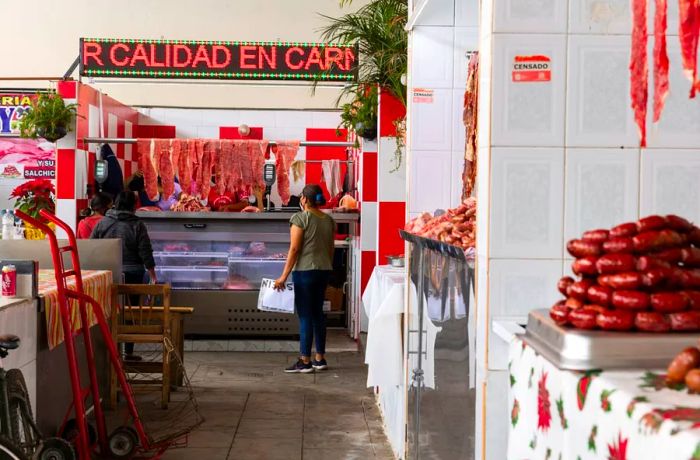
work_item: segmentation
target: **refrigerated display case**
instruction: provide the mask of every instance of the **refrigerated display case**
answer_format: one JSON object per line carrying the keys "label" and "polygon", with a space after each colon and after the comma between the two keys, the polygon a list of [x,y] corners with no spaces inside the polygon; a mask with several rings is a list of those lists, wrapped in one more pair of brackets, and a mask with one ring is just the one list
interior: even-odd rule
{"label": "refrigerated display case", "polygon": [[[185,334],[191,337],[202,336],[292,336],[298,334],[297,319],[292,315],[257,311],[257,298],[262,278],[278,278],[283,270],[289,245],[289,220],[293,212],[238,213],[138,212],[148,228],[153,247],[158,280],[172,284],[172,305],[193,306],[195,313],[185,321]],[[334,213],[333,217],[339,225],[339,232],[349,235],[346,240],[336,241],[336,254],[331,284],[346,288],[351,281],[350,271],[353,247],[352,241],[356,234],[358,214]],[[352,298],[345,298],[345,309],[328,313],[330,324],[347,326],[350,322]]]}

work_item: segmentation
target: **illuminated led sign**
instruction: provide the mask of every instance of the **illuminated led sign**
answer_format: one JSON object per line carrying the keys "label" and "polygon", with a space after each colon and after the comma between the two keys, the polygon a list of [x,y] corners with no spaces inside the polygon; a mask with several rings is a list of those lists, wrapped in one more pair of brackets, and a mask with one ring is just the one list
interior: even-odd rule
{"label": "illuminated led sign", "polygon": [[81,38],[80,43],[80,75],[92,77],[178,79],[289,80],[352,81],[357,77],[358,50],[357,46],[299,42],[219,41],[157,40],[119,39],[101,39]]}

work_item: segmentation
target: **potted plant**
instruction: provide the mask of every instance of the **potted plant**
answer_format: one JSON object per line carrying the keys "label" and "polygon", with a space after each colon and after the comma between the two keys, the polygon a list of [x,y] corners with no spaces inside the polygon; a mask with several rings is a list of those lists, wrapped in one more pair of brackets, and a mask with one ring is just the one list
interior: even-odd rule
{"label": "potted plant", "polygon": [[374,140],[377,136],[377,128],[378,118],[377,114],[378,94],[378,90],[376,86],[371,86],[359,89],[353,101],[342,106],[341,120],[340,127],[355,131],[357,135],[367,140]]}
{"label": "potted plant", "polygon": [[51,92],[39,93],[32,101],[32,107],[24,115],[19,122],[20,136],[26,138],[43,138],[53,142],[65,136],[70,130],[72,122],[75,117],[77,112],[77,108],[76,104],[66,104],[61,96],[52,91]]}
{"label": "potted plant", "polygon": [[[377,138],[378,89],[387,90],[406,107],[406,88],[402,82],[402,76],[407,73],[407,55],[408,35],[405,29],[408,13],[408,6],[406,0],[372,0],[356,11],[337,18],[321,15],[330,23],[321,30],[322,40],[331,43],[356,43],[359,49],[358,72],[357,82],[346,85],[336,103],[342,110],[340,126],[353,130],[361,137],[368,139]],[[397,147],[394,153],[395,171],[400,168],[403,144],[403,138],[400,134],[397,138]],[[352,3],[352,0],[340,0],[341,6]],[[349,98],[350,102],[342,103]]]}
{"label": "potted plant", "polygon": [[[48,224],[53,229],[55,224],[47,222],[39,213],[43,208],[55,214],[55,191],[53,183],[49,180],[43,179],[35,179],[24,183],[13,190],[10,197],[16,199],[14,208],[19,210],[38,220]],[[40,230],[33,227],[29,224],[25,222],[25,235],[26,239],[45,239],[45,234]]]}

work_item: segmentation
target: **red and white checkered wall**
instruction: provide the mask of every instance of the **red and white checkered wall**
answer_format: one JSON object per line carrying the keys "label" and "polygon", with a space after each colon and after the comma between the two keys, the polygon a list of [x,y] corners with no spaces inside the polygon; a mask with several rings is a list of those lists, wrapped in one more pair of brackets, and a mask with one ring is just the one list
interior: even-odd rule
{"label": "red and white checkered wall", "polygon": [[363,291],[375,266],[387,263],[386,256],[403,254],[405,245],[399,234],[406,220],[406,175],[405,160],[397,170],[395,161],[396,139],[396,130],[395,121],[404,117],[406,112],[402,103],[386,91],[381,91],[379,99],[379,132],[377,141],[362,141],[360,176],[361,223],[360,235],[361,264],[361,287]]}

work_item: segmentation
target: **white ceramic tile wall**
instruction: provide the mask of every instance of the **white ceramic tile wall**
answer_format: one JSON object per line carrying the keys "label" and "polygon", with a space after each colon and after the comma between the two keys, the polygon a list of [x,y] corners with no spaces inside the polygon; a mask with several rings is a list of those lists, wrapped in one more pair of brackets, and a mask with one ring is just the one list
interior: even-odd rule
{"label": "white ceramic tile wall", "polygon": [[452,150],[465,149],[465,141],[466,133],[463,121],[463,114],[465,89],[460,88],[452,90],[452,137],[451,146]]}
{"label": "white ceramic tile wall", "polygon": [[[668,37],[669,69],[669,94],[658,125],[654,126],[651,123],[653,112],[653,79],[650,77],[650,94],[648,108],[649,122],[648,126],[647,145],[651,148],[661,147],[692,148],[700,146],[700,105],[696,99],[690,99],[688,95],[691,84],[684,74],[682,68],[679,42],[677,37]],[[649,40],[649,57],[653,56],[653,40]]]}
{"label": "white ceramic tile wall", "polygon": [[477,169],[477,188],[476,192],[477,202],[477,237],[478,241],[477,248],[477,252],[479,256],[486,256],[489,254],[490,240],[489,232],[491,194],[491,173],[490,164],[491,152],[488,147],[482,147],[478,149],[478,159],[479,165]]}
{"label": "white ceramic tile wall", "polygon": [[455,20],[454,25],[460,27],[478,27],[479,23],[479,14],[480,16],[479,8],[480,0],[455,0]]}
{"label": "white ceramic tile wall", "polygon": [[412,35],[412,42],[413,46],[411,63],[412,81],[413,87],[428,88],[451,88],[453,79],[453,57],[454,53],[453,44],[453,27],[439,27],[421,26],[414,29]]}
{"label": "white ceramic tile wall", "polygon": [[642,150],[641,159],[641,179],[640,212],[643,216],[651,214],[677,214],[695,222],[700,222],[700,156],[696,150],[664,149],[654,149],[652,150]]}
{"label": "white ceramic tile wall", "polygon": [[632,221],[638,219],[639,173],[639,149],[577,149],[571,148],[566,150],[566,170],[564,243],[570,239],[579,237],[584,231],[596,228],[609,228],[624,221]]}
{"label": "white ceramic tile wall", "polygon": [[[423,150],[451,150],[452,138],[452,133],[456,125],[453,121],[453,89],[434,89],[432,103],[413,103],[411,115],[413,119],[411,126],[411,131],[412,149]],[[457,122],[461,125],[461,116]]]}
{"label": "white ceramic tile wall", "polygon": [[464,151],[457,150],[451,153],[451,163],[450,170],[448,175],[451,181],[450,200],[449,207],[456,207],[460,204],[463,187],[462,177],[464,162]]}
{"label": "white ceramic tile wall", "polygon": [[378,204],[375,202],[362,202],[362,218],[360,222],[360,246],[363,251],[372,251],[377,249],[377,238],[378,216]]}
{"label": "white ceramic tile wall", "polygon": [[[495,146],[564,146],[564,139],[566,64],[566,35],[495,35],[494,44],[492,111],[491,125],[492,131],[491,143]],[[545,55],[551,59],[552,75],[550,82],[514,82],[512,78],[513,63],[516,56],[529,56],[531,55]]]}
{"label": "white ceramic tile wall", "polygon": [[494,33],[522,33],[526,32],[533,33],[566,33],[567,23],[566,18],[568,2],[559,0],[502,0],[494,3]]}
{"label": "white ceramic tile wall", "polygon": [[479,32],[477,27],[454,27],[454,79],[453,86],[456,88],[464,88],[466,83],[468,64],[467,52],[478,50],[478,44]]}
{"label": "white ceramic tile wall", "polygon": [[[556,288],[556,283],[562,275],[561,259],[543,260],[529,259],[491,259],[489,270],[489,313],[491,320],[511,316],[527,316],[530,310],[550,307],[560,296]],[[493,367],[489,361],[489,368]]]}
{"label": "white ceramic tile wall", "polygon": [[630,107],[629,88],[629,57],[630,41],[629,36],[595,36],[571,35],[569,39],[567,95],[567,131],[566,140],[568,146],[595,147],[616,147],[623,146],[636,147],[639,143],[638,133]]}
{"label": "white ceramic tile wall", "polygon": [[490,209],[490,258],[520,258],[549,259],[562,257],[563,222],[563,202],[564,150],[559,148],[491,148],[491,171],[492,179]]}
{"label": "white ceramic tile wall", "polygon": [[[582,34],[629,34],[631,31],[631,18],[629,4],[629,0],[609,0],[605,1],[595,0],[580,0],[570,2],[569,9],[569,33]],[[653,19],[653,14],[649,16]]]}
{"label": "white ceramic tile wall", "polygon": [[419,19],[416,24],[418,26],[453,26],[454,22],[455,6],[455,0],[430,0],[427,4]]}
{"label": "white ceramic tile wall", "polygon": [[411,157],[410,174],[411,188],[408,206],[410,212],[432,212],[437,208],[446,209],[451,205],[451,182],[450,178],[452,166],[452,157],[450,151],[425,151],[413,150]]}
{"label": "white ceramic tile wall", "polygon": [[393,153],[396,148],[396,143],[394,138],[386,137],[382,137],[379,142],[378,167],[378,201],[406,201],[406,164],[405,151],[402,160],[401,165],[398,170],[394,171],[396,167]]}

